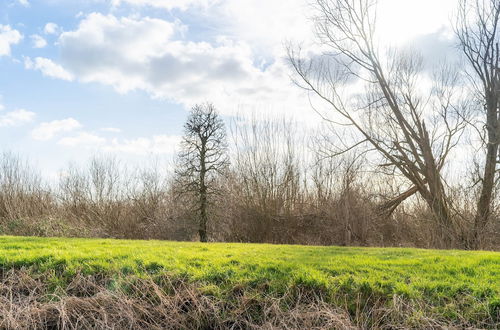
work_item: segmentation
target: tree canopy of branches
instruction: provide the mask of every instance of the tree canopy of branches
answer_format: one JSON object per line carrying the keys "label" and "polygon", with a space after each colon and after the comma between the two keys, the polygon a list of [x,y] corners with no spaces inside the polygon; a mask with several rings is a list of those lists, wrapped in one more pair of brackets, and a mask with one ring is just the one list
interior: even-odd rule
{"label": "tree canopy of branches", "polygon": [[229,163],[227,152],[226,132],[224,122],[219,116],[215,108],[211,103],[194,105],[184,126],[184,135],[181,144],[181,150],[177,167],[177,173],[179,180],[180,192],[194,194],[196,202],[196,208],[199,218],[199,229],[198,229],[200,241],[205,242],[208,240],[207,229],[209,196],[217,192],[216,181],[217,175],[223,173]]}
{"label": "tree canopy of branches", "polygon": [[422,58],[413,51],[397,50],[382,52],[376,38],[376,0],[315,0],[316,14],[314,18],[317,38],[325,51],[311,59],[304,58],[300,48],[289,47],[289,60],[298,77],[295,82],[324,101],[336,113],[325,118],[332,123],[351,127],[360,139],[338,151],[338,155],[354,148],[365,148],[364,152],[373,151],[379,156],[381,167],[404,178],[409,189],[386,205],[393,210],[403,199],[417,192],[425,200],[433,214],[438,226],[443,247],[449,247],[456,236],[454,231],[452,209],[446,196],[445,184],[441,172],[451,151],[458,141],[466,125],[467,104],[461,97],[458,83],[460,76],[451,66],[444,66],[435,72],[431,78],[433,85],[429,88],[423,88],[424,67]]}
{"label": "tree canopy of branches", "polygon": [[484,121],[484,132],[480,133],[486,153],[484,164],[480,180],[481,186],[474,223],[473,234],[469,242],[469,248],[476,249],[480,247],[481,241],[481,233],[489,221],[496,178],[500,138],[500,0],[460,0],[455,31],[459,41],[459,45],[467,61],[472,69],[469,73],[469,77],[475,90],[480,116]]}

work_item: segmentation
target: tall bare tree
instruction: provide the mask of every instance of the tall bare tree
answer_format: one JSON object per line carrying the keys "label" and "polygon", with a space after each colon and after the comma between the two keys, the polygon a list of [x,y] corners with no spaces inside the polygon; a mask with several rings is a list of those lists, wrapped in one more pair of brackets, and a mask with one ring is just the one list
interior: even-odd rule
{"label": "tall bare tree", "polygon": [[[339,154],[357,147],[365,147],[365,151],[375,151],[382,159],[381,165],[404,178],[408,189],[395,199],[395,203],[388,204],[391,209],[414,192],[418,192],[433,213],[439,232],[438,239],[444,247],[450,246],[455,236],[452,214],[441,173],[450,152],[457,143],[465,125],[464,112],[465,107],[461,104],[456,90],[458,75],[451,67],[445,67],[435,73],[432,88],[422,88],[423,62],[421,57],[412,52],[403,50],[381,53],[376,39],[376,0],[315,0],[316,14],[314,18],[317,38],[326,51],[309,59],[304,59],[299,48],[289,47],[289,57],[291,65],[298,76],[297,84],[318,96],[335,112],[334,117],[326,117],[331,123],[351,127],[360,138],[351,145],[339,150]],[[362,81],[364,85],[356,94],[352,92]]]}
{"label": "tall bare tree", "polygon": [[494,188],[497,175],[497,170],[500,136],[500,0],[460,0],[455,32],[458,38],[460,47],[471,68],[469,75],[479,101],[481,117],[484,118],[484,130],[479,133],[485,146],[486,155],[480,180],[482,184],[480,190],[472,235],[469,244],[469,248],[478,249],[481,245],[481,234],[485,228],[490,218]]}
{"label": "tall bare tree", "polygon": [[181,144],[181,150],[177,167],[177,173],[179,180],[181,192],[194,194],[196,198],[196,209],[199,219],[199,227],[198,229],[200,241],[205,242],[209,239],[207,233],[209,195],[217,192],[217,188],[215,182],[217,175],[223,173],[229,162],[227,155],[227,151],[226,132],[224,122],[219,116],[214,106],[209,103],[196,105],[192,108],[187,121],[184,126],[184,135]]}

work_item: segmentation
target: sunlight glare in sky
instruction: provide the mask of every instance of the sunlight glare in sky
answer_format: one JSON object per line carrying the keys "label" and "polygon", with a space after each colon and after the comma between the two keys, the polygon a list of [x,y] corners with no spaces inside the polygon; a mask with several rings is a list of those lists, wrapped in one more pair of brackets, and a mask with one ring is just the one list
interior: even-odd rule
{"label": "sunlight glare in sky", "polygon": [[452,15],[458,1],[454,0],[380,0],[377,12],[378,26],[377,33],[381,41],[393,45],[400,44],[417,36],[432,33],[444,28],[444,33],[451,29]]}

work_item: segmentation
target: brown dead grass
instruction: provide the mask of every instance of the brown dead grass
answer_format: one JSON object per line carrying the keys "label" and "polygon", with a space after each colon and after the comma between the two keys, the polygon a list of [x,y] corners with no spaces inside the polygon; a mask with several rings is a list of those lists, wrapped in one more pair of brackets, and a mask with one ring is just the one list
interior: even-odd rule
{"label": "brown dead grass", "polygon": [[166,289],[148,279],[135,279],[123,284],[128,290],[111,290],[107,280],[77,275],[67,288],[58,294],[48,294],[51,290],[47,284],[47,278],[31,276],[19,271],[11,271],[4,275],[0,287],[0,328],[5,329],[195,329],[287,329],[295,328],[308,329],[323,329],[327,328],[354,329],[347,313],[319,301],[297,301],[295,305],[284,310],[281,299],[268,299],[260,301],[241,294],[232,304],[203,294],[195,287],[181,283],[170,283]]}
{"label": "brown dead grass", "polygon": [[113,288],[113,279],[78,275],[64,289],[51,284],[50,275],[30,275],[25,271],[14,270],[1,274],[0,291],[0,329],[7,329],[364,329],[368,328],[379,329],[465,329],[466,324],[448,324],[418,313],[416,306],[402,299],[395,297],[391,308],[383,307],[383,303],[367,305],[360,298],[355,315],[350,315],[345,307],[335,307],[310,292],[296,292],[292,296],[258,298],[241,290],[236,290],[233,296],[223,300],[214,296],[203,294],[201,290],[193,285],[178,281],[174,283],[165,277],[158,280],[131,277],[123,280],[117,287]]}

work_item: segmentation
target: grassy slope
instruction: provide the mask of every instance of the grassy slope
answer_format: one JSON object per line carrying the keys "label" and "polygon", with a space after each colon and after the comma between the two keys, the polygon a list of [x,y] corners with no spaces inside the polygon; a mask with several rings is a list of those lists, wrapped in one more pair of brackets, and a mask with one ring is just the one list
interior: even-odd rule
{"label": "grassy slope", "polygon": [[479,251],[475,252],[388,248],[320,247],[253,244],[208,244],[181,242],[137,241],[102,239],[75,239],[16,237],[0,236],[0,265],[5,269],[25,267],[35,273],[53,273],[54,285],[64,285],[75,273],[98,274],[117,278],[130,275],[145,276],[158,276],[164,274],[196,283],[207,294],[223,297],[236,287],[263,292],[267,295],[277,295],[295,288],[309,289],[333,302],[345,301],[352,306],[360,296],[385,300],[390,304],[392,297],[397,295],[408,301],[421,302],[446,319],[467,318],[496,319],[500,310],[500,253]]}

